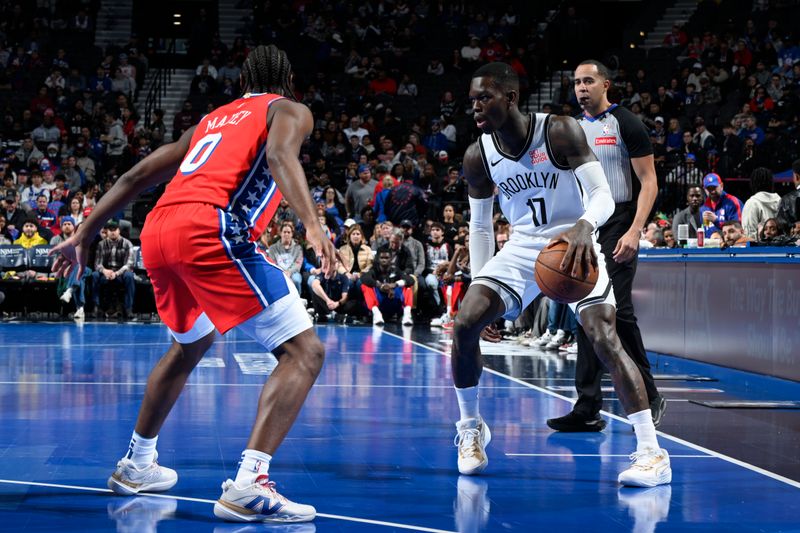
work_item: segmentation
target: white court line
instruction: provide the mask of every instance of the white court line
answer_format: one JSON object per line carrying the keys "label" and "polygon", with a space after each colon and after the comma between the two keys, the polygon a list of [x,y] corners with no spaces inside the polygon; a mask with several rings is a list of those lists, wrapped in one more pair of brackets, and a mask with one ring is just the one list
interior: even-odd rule
{"label": "white court line", "polygon": [[[694,449],[698,451],[712,455],[736,465],[776,480],[796,488],[800,488],[800,482],[788,478],[775,473],[696,444],[657,430],[657,434],[675,442]],[[576,400],[524,381],[485,367],[484,371],[509,380],[542,393],[565,401],[574,404]],[[426,348],[435,353],[441,354],[449,357],[450,354],[419,342],[407,339],[399,335],[384,330],[383,333],[394,337],[402,341]],[[599,412],[609,418],[631,425],[628,419],[603,410]]]}
{"label": "white court line", "polygon": [[[630,457],[630,454],[577,454],[535,453],[505,453],[506,456],[513,457],[592,457]],[[701,458],[718,459],[714,456],[705,454],[701,455],[697,454],[675,455],[669,454],[670,459],[675,458]]]}
{"label": "white court line", "polygon": [[[93,382],[73,381],[69,382],[51,381],[0,381],[0,385],[67,385],[74,386],[78,385],[103,386],[122,386],[126,385],[139,386],[146,386],[147,382]],[[388,389],[453,389],[452,385],[389,385],[355,384],[315,384],[313,388],[365,388]],[[264,382],[248,383],[194,383],[188,382],[185,386],[194,386],[198,387],[207,386],[230,387],[263,387]],[[516,389],[519,387],[501,386],[494,389]]]}
{"label": "white court line", "polygon": [[[437,529],[391,522],[354,517],[321,513],[317,513],[316,516],[324,518],[377,525],[430,533],[457,533],[450,530]],[[15,485],[36,486],[40,487],[68,489],[82,491],[113,494],[112,490],[100,488],[83,486],[27,481],[0,479],[0,483]],[[141,496],[211,504],[217,503],[212,500],[156,493],[142,493]]]}

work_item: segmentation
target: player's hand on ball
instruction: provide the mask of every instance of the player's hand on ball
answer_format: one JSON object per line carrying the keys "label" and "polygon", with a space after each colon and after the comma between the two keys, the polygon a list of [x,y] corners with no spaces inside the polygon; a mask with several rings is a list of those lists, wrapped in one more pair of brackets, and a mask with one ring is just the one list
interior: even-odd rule
{"label": "player's hand on ball", "polygon": [[598,260],[594,248],[592,238],[593,228],[589,223],[584,220],[579,220],[573,227],[558,235],[548,243],[546,248],[550,248],[559,242],[566,242],[568,247],[560,266],[561,272],[567,272],[571,270],[571,276],[578,278],[581,273],[584,279],[588,274],[590,265],[596,269],[598,266]]}

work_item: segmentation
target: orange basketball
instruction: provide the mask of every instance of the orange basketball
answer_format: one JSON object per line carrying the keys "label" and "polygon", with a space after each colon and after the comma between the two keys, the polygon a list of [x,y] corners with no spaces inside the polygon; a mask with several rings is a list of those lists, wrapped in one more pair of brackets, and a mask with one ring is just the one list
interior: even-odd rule
{"label": "orange basketball", "polygon": [[543,294],[552,300],[562,303],[571,303],[579,301],[589,295],[595,286],[598,278],[598,272],[596,268],[590,265],[590,271],[585,279],[581,278],[582,273],[580,268],[577,277],[571,277],[571,268],[566,272],[560,271],[560,265],[569,244],[560,242],[552,247],[543,249],[539,254],[535,266],[535,280]]}

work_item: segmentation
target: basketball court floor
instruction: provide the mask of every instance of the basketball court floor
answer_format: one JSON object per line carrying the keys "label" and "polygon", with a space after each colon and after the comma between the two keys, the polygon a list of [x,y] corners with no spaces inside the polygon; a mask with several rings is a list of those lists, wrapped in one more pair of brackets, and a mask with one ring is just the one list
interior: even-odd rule
{"label": "basketball court floor", "polygon": [[119,497],[107,491],[106,480],[127,446],[149,370],[171,342],[164,326],[140,324],[1,324],[0,336],[0,531],[241,532],[537,531],[800,531],[800,410],[712,409],[690,400],[800,400],[800,384],[653,354],[654,373],[669,403],[659,440],[672,456],[673,484],[652,489],[619,488],[616,479],[635,447],[635,438],[610,390],[607,394],[609,428],[599,434],[553,434],[544,421],[569,411],[575,361],[511,343],[485,346],[487,369],[482,377],[481,410],[492,430],[489,468],[481,477],[459,477],[455,466],[454,425],[458,412],[449,372],[449,335],[424,328],[320,326],[317,330],[327,348],[327,362],[294,428],[273,460],[270,474],[280,490],[294,500],[315,505],[319,514],[314,523],[279,526],[222,523],[211,514],[225,477],[233,476],[253,419],[261,385],[277,362],[236,331],[219,340],[193,375],[159,439],[159,462],[179,471],[178,485],[159,496]]}

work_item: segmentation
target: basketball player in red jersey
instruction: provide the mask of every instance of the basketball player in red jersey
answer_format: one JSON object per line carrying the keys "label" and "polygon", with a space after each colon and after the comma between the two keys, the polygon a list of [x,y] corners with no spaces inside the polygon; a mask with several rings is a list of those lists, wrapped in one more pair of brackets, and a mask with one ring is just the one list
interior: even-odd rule
{"label": "basketball player in red jersey", "polygon": [[270,220],[283,194],[301,219],[326,275],[335,274],[338,256],[330,240],[323,234],[298,156],[302,141],[312,132],[313,120],[309,108],[293,101],[291,66],[285,53],[274,46],[261,46],[251,52],[243,65],[241,81],[245,96],[210,113],[176,142],[163,146],[124,174],[98,204],[74,236],[53,250],[61,255],[53,268],[62,273],[70,264],[82,269],[86,263],[90,244],[106,220],[143,191],[172,178],[163,196],[147,218],[141,237],[144,263],[152,280],[158,312],[175,341],[150,374],[129,449],[107,482],[112,491],[124,495],[169,490],[177,481],[177,472],[157,464],[156,444],[158,433],[193,369],[213,343],[217,329],[223,334],[236,326],[278,357],[279,363],[261,392],[257,416],[235,480],[224,481],[222,495],[214,507],[215,516],[231,521],[302,522],[315,518],[314,507],[289,501],[277,492],[267,476],[270,460],[291,427],[322,366],[325,353],[292,282],[258,250],[251,236],[259,230],[257,220]]}

